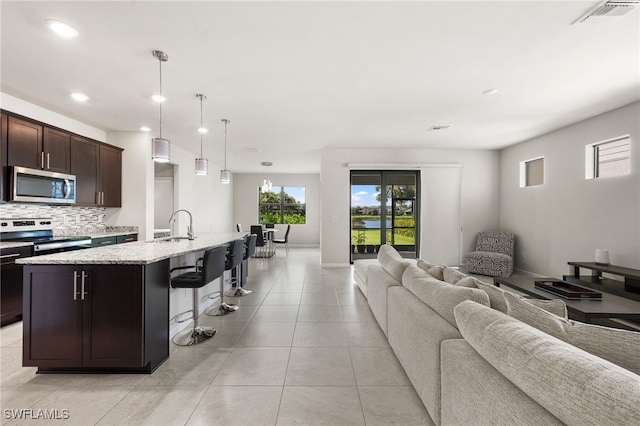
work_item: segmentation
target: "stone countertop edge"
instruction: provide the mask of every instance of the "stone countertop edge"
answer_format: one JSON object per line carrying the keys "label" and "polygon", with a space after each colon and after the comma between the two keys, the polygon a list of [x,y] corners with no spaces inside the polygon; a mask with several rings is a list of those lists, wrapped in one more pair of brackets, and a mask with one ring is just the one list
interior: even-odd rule
{"label": "stone countertop edge", "polygon": [[242,238],[248,233],[244,232],[224,232],[222,233],[204,233],[196,236],[195,240],[163,241],[156,241],[152,240],[132,242],[125,244],[107,246],[25,258],[17,259],[15,263],[29,265],[78,265],[111,264],[134,265],[146,265],[166,259],[204,250],[225,244],[233,240]]}

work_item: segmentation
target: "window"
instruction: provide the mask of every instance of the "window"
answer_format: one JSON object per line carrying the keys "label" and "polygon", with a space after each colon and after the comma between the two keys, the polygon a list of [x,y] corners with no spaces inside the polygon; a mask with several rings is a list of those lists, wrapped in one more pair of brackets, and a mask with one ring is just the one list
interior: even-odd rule
{"label": "window", "polygon": [[306,224],[305,187],[295,187],[273,186],[270,191],[263,192],[261,188],[259,190],[259,223],[296,224]]}
{"label": "window", "polygon": [[628,135],[607,141],[586,145],[586,173],[585,177],[588,179],[626,175],[630,173],[631,166],[630,153],[630,139]]}
{"label": "window", "polygon": [[537,158],[521,162],[520,165],[520,187],[524,187],[542,185],[544,182],[544,157]]}

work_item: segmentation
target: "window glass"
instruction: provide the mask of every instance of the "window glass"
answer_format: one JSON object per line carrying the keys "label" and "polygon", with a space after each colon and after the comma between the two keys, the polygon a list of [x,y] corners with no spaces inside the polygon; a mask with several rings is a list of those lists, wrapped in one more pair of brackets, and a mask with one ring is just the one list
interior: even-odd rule
{"label": "window glass", "polygon": [[262,191],[262,188],[259,189],[259,223],[294,224],[306,224],[306,210],[305,187],[293,186],[289,187],[273,186],[270,191]]}

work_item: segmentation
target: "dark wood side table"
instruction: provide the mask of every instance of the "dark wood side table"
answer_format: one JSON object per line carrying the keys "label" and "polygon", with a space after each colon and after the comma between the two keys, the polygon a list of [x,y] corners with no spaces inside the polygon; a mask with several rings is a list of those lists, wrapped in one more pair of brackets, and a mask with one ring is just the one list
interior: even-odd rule
{"label": "dark wood side table", "polygon": [[[566,300],[552,294],[536,288],[534,284],[536,280],[547,280],[551,278],[541,278],[537,277],[512,275],[511,277],[502,278],[498,277],[494,278],[494,282],[496,286],[507,286],[534,298],[545,299],[562,299],[566,304],[570,318],[580,322],[602,324],[610,326],[616,326],[606,321],[600,320],[610,318],[631,320],[640,324],[640,301],[633,300],[604,292],[602,294],[602,300]],[[634,327],[618,327],[631,329]]]}

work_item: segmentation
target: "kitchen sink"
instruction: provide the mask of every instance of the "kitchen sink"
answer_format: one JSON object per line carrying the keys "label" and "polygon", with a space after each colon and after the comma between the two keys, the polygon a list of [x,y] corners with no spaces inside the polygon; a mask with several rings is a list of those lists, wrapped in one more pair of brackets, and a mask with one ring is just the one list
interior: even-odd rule
{"label": "kitchen sink", "polygon": [[163,242],[177,242],[185,240],[189,240],[189,237],[185,236],[181,236],[183,237],[162,237],[147,241],[150,242],[158,242],[156,243]]}

